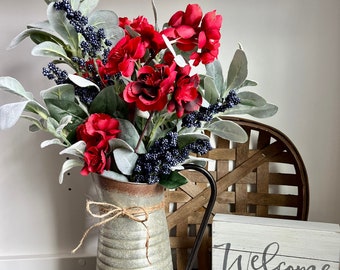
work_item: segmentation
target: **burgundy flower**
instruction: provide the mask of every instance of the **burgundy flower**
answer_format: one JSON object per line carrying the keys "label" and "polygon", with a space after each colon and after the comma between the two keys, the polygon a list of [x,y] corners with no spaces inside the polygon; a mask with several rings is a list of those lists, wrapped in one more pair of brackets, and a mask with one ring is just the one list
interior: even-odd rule
{"label": "burgundy flower", "polygon": [[155,67],[147,66],[142,67],[138,72],[138,76],[137,80],[129,83],[125,88],[123,92],[123,97],[126,102],[131,103],[135,102],[138,109],[145,111],[160,111],[166,106],[168,99],[168,94],[173,91],[173,87],[176,76],[176,72],[172,70],[166,65],[156,65]]}
{"label": "burgundy flower", "polygon": [[123,76],[127,77],[131,76],[134,70],[135,62],[143,57],[146,51],[145,47],[142,42],[141,37],[130,38],[129,36],[125,36],[112,48],[108,56],[107,62],[105,66],[105,70],[108,75],[113,75],[119,72],[121,72]]}
{"label": "burgundy flower", "polygon": [[180,70],[177,74],[176,82],[173,94],[172,93],[172,98],[169,102],[167,107],[169,112],[177,111],[175,112],[179,118],[182,117],[184,113],[188,113],[193,111],[198,110],[202,103],[202,97],[198,90],[199,80],[200,80],[198,74],[192,75],[194,76],[189,76],[190,70],[190,66],[188,65],[183,68],[177,68]]}

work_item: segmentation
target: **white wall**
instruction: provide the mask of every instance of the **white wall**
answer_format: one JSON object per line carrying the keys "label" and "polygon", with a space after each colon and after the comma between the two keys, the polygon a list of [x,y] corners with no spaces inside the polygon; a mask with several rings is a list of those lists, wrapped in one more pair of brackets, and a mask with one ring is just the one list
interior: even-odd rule
{"label": "white wall", "polygon": [[[281,0],[277,1],[265,0],[225,0],[195,1],[200,4],[206,12],[215,8],[224,18],[220,61],[227,67],[235,50],[240,42],[247,54],[249,62],[249,78],[258,81],[258,92],[269,101],[279,106],[279,113],[275,116],[261,121],[272,125],[286,133],[296,145],[304,159],[309,176],[311,197],[309,220],[336,223],[340,223],[340,182],[338,171],[340,160],[339,134],[340,130],[340,112],[339,108],[340,92],[340,0]],[[28,122],[21,121],[16,127],[10,130],[0,133],[0,175],[0,256],[6,256],[60,253],[67,253],[74,248],[82,233],[90,221],[84,210],[85,199],[91,195],[91,180],[80,176],[76,170],[66,177],[64,185],[59,185],[57,179],[62,160],[58,155],[58,148],[39,149],[40,142],[48,137],[44,134],[28,133]],[[0,76],[9,75],[18,78],[28,90],[38,93],[50,85],[41,75],[41,69],[49,60],[30,56],[32,45],[28,40],[12,51],[6,51],[6,47],[11,39],[24,28],[27,23],[45,19],[45,4],[43,0],[27,1],[18,1],[2,0],[2,7],[0,13]],[[103,0],[101,6],[115,11],[121,16],[135,17],[142,14],[153,20],[150,0],[107,1]],[[184,8],[189,1],[178,0],[166,1],[156,0],[159,12],[159,22],[163,23],[176,11]],[[91,238],[79,254],[93,253],[95,243]],[[1,103],[12,99],[6,95],[1,95]]]}

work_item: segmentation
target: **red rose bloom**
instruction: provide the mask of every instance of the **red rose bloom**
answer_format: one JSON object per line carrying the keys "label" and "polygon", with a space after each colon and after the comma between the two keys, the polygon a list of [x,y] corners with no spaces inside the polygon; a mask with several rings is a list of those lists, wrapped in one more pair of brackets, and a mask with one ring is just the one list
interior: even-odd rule
{"label": "red rose bloom", "polygon": [[166,105],[168,100],[167,97],[168,94],[173,91],[173,87],[176,76],[176,71],[171,70],[168,66],[164,65],[156,65],[155,67],[147,66],[142,67],[138,72],[138,76],[137,80],[129,83],[125,88],[123,92],[123,97],[126,102],[131,103],[135,102],[138,109],[145,111],[161,111]]}
{"label": "red rose bloom", "polygon": [[123,76],[128,77],[132,75],[134,68],[135,62],[143,57],[146,51],[145,47],[142,42],[140,37],[130,38],[129,36],[125,36],[112,48],[108,55],[107,64],[106,62],[105,68],[106,74],[111,75],[121,72]]}
{"label": "red rose bloom", "polygon": [[81,171],[80,173],[85,176],[89,174],[90,173],[96,173],[101,174],[107,166],[106,154],[105,154],[104,150],[99,148],[95,146],[91,146],[85,151],[84,156],[84,166]]}
{"label": "red rose bloom", "polygon": [[83,140],[86,144],[88,148],[92,146],[96,146],[98,148],[106,150],[108,146],[108,141],[113,138],[116,138],[120,130],[118,129],[119,125],[119,121],[113,118],[106,114],[101,113],[97,113],[89,116],[87,120],[82,124],[77,127],[76,132],[78,140]]}

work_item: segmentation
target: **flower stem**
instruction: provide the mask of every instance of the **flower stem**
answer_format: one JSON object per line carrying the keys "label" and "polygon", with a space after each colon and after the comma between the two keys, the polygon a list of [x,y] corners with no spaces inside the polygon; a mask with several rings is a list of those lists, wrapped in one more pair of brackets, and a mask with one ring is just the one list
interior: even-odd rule
{"label": "flower stem", "polygon": [[143,140],[148,127],[150,125],[152,118],[154,114],[154,111],[152,111],[149,116],[141,134],[138,141],[136,146],[134,150],[134,152],[138,152],[137,151],[140,145]]}

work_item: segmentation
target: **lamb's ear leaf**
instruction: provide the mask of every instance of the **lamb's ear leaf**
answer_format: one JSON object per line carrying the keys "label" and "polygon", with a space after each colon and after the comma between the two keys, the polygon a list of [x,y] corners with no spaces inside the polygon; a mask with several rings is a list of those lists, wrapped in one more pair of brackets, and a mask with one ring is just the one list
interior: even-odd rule
{"label": "lamb's ear leaf", "polygon": [[228,72],[227,81],[226,86],[227,84],[227,90],[224,95],[226,95],[229,91],[233,89],[237,89],[243,84],[247,77],[248,73],[248,68],[247,66],[248,64],[246,56],[243,50],[239,49],[237,49],[235,53],[229,68]]}
{"label": "lamb's ear leaf", "polygon": [[63,178],[65,173],[73,168],[77,167],[81,167],[84,166],[84,162],[78,159],[69,159],[64,162],[61,170],[59,176],[59,183],[62,184],[63,182]]}
{"label": "lamb's ear leaf", "polygon": [[10,93],[13,94],[19,95],[19,96],[32,101],[33,97],[32,93],[26,91],[20,82],[14,78],[10,77],[0,77],[0,90],[2,90]]}
{"label": "lamb's ear leaf", "polygon": [[225,89],[223,73],[221,63],[217,60],[214,61],[206,65],[207,75],[211,78],[215,85],[220,95],[221,97]]}
{"label": "lamb's ear leaf", "polygon": [[29,102],[30,101],[21,101],[23,102],[11,103],[0,106],[0,130],[2,130],[10,128],[14,126],[20,118],[26,106]]}
{"label": "lamb's ear leaf", "polygon": [[244,129],[234,122],[233,121],[225,120],[220,120],[218,121],[214,121],[211,123],[204,126],[204,130],[205,129],[218,136],[224,139],[232,141],[237,142],[243,143],[247,141],[248,137],[247,133],[244,130]]}
{"label": "lamb's ear leaf", "polygon": [[113,150],[113,154],[117,167],[122,174],[127,175],[132,175],[138,156],[133,150],[131,151],[125,148],[117,148]]}
{"label": "lamb's ear leaf", "polygon": [[78,45],[79,41],[78,34],[74,28],[68,21],[66,18],[65,13],[55,9],[53,5],[53,3],[50,3],[47,9],[47,17],[53,30],[57,32],[63,39],[67,45],[69,45],[75,52],[78,48]]}

